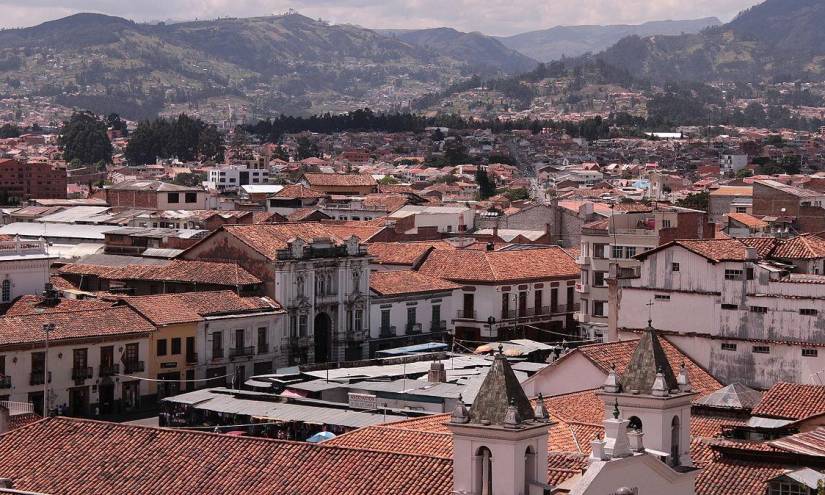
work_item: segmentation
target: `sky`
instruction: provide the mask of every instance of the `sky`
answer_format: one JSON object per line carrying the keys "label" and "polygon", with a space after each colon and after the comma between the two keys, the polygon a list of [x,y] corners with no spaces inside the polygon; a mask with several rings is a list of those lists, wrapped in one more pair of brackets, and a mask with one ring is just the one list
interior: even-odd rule
{"label": "sky", "polygon": [[349,23],[371,28],[423,28],[448,26],[464,31],[478,31],[493,35],[508,35],[560,25],[604,24],[635,24],[651,20],[686,19],[715,16],[724,21],[730,20],[738,11],[756,4],[761,0],[433,0],[0,0],[0,27],[9,28],[30,26],[80,12],[95,12],[123,17],[139,22],[166,20],[208,19],[227,16],[244,17],[280,14],[292,7],[304,15],[337,23]]}

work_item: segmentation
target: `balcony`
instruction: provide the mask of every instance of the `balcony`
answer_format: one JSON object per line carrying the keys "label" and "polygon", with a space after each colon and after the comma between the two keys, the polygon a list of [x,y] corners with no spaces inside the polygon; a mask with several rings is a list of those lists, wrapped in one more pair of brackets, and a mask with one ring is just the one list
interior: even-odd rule
{"label": "balcony", "polygon": [[194,352],[188,352],[185,357],[187,365],[188,364],[196,364],[198,361],[198,353]]}
{"label": "balcony", "polygon": [[571,305],[558,305],[554,311],[553,309],[553,313],[556,314],[570,313],[575,312],[580,310],[580,304],[573,304]]}
{"label": "balcony", "polygon": [[10,376],[4,376],[0,377],[0,389],[9,389],[12,387],[12,383],[11,378]]}
{"label": "balcony", "polygon": [[431,323],[430,332],[433,333],[445,332],[447,329],[447,324],[445,320],[441,320],[439,321],[434,321]]}
{"label": "balcony", "polygon": [[578,265],[583,266],[589,266],[591,263],[591,257],[589,256],[579,256],[579,257],[575,259],[575,261]]}
{"label": "balcony", "polygon": [[306,336],[294,336],[290,337],[285,337],[282,339],[281,348],[285,350],[289,349],[302,348],[307,348],[311,346],[313,342],[312,337]]}
{"label": "balcony", "polygon": [[247,347],[239,347],[231,348],[229,352],[229,358],[232,359],[242,357],[247,357],[255,355],[255,346],[249,346]]}
{"label": "balcony", "polygon": [[[37,385],[43,385],[45,382],[45,372],[42,370],[38,371],[35,371],[30,374],[30,385],[34,386]],[[49,372],[49,383],[51,383],[51,372]]]}
{"label": "balcony", "polygon": [[265,354],[269,353],[270,347],[267,342],[262,344],[258,344],[257,349],[257,353],[260,354]]}
{"label": "balcony", "polygon": [[382,326],[380,329],[380,334],[379,334],[381,338],[395,337],[397,333],[396,331],[396,327],[394,326]]}
{"label": "balcony", "polygon": [[134,373],[145,372],[145,361],[132,361],[124,363],[124,373],[129,374]]}
{"label": "balcony", "polygon": [[346,336],[346,340],[349,342],[362,342],[367,339],[368,335],[368,331],[363,329],[358,330],[351,330],[347,331]]}
{"label": "balcony", "polygon": [[71,373],[72,379],[77,382],[82,381],[89,379],[93,377],[93,367],[73,367]]}
{"label": "balcony", "polygon": [[114,376],[119,374],[119,364],[110,364],[108,365],[101,365],[99,368],[99,377],[107,377]]}
{"label": "balcony", "polygon": [[411,324],[407,324],[405,328],[405,333],[408,335],[414,335],[421,334],[422,332],[422,325],[419,323],[415,323]]}
{"label": "balcony", "polygon": [[469,309],[461,309],[463,310],[458,310],[457,315],[457,319],[473,320],[477,320],[477,312],[473,310]]}

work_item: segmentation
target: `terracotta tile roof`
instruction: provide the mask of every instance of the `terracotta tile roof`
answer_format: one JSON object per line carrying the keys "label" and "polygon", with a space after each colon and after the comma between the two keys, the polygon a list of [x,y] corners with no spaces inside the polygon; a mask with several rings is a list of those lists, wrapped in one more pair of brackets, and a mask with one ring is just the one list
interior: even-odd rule
{"label": "terracotta tile roof", "polygon": [[[634,340],[609,343],[584,345],[571,352],[579,352],[583,354],[606,374],[615,364],[617,373],[622,374],[629,363],[638,343],[639,342]],[[660,336],[659,340],[671,367],[677,374],[683,362],[685,364],[691,384],[694,390],[702,396],[715,391],[722,387],[721,383],[666,339]]]}
{"label": "terracotta tile roof", "polygon": [[452,461],[448,459],[255,438],[248,438],[197,432],[161,429],[59,417],[31,424],[0,436],[3,447],[3,476],[12,479],[16,489],[49,493],[57,495],[103,493],[113,495],[145,493],[220,495],[259,495],[278,493],[294,495],[398,495],[448,495],[452,487]]}
{"label": "terracotta tile roof", "polygon": [[748,261],[748,247],[756,247],[758,253],[761,247],[763,249],[775,241],[771,239],[762,240],[762,238],[744,238],[742,239],[715,239],[693,240],[679,240],[673,241],[638,255],[637,258],[642,260],[653,254],[673,246],[680,246],[715,263],[726,261]]}
{"label": "terracotta tile roof", "polygon": [[231,291],[208,291],[204,292],[181,293],[120,298],[127,304],[153,323],[158,326],[201,321],[204,317],[221,314],[242,313],[261,311],[282,311],[281,306],[269,298],[263,297],[242,297]]}
{"label": "terracotta tile roof", "polygon": [[418,242],[376,242],[368,244],[368,253],[373,258],[372,263],[378,264],[401,265],[412,266],[431,250],[434,248],[434,243]]}
{"label": "terracotta tile roof", "polygon": [[283,189],[271,196],[271,198],[284,199],[304,199],[321,198],[325,197],[325,194],[312,190],[301,184],[286,185]]}
{"label": "terracotta tile roof", "polygon": [[705,465],[697,477],[695,487],[697,495],[723,495],[762,494],[767,493],[767,481],[786,472],[788,470],[773,464],[751,462],[729,459],[711,462]]}
{"label": "terracotta tile roof", "polygon": [[804,432],[775,440],[769,443],[773,448],[796,454],[820,457],[825,457],[825,427],[819,427],[811,431]]}
{"label": "terracotta tile roof", "polygon": [[262,281],[235,263],[224,263],[175,259],[166,264],[148,265],[133,265],[113,266],[82,264],[66,264],[57,271],[61,274],[93,275],[110,280],[142,280],[197,283],[232,286],[241,285],[258,285]]}
{"label": "terracotta tile roof", "polygon": [[409,199],[407,196],[399,194],[385,194],[370,194],[365,196],[363,203],[366,208],[383,211],[389,214],[398,210],[409,203]]}
{"label": "terracotta tile roof", "polygon": [[254,211],[253,214],[253,224],[272,223],[283,221],[283,217],[279,214],[273,212],[261,211]]}
{"label": "terracotta tile roof", "polygon": [[770,237],[746,237],[737,239],[747,246],[756,249],[757,253],[760,258],[766,258],[771,256],[779,242],[776,238]]}
{"label": "terracotta tile roof", "polygon": [[753,409],[752,414],[756,416],[797,420],[825,413],[825,386],[796,384],[779,382],[764,393],[761,402]]}
{"label": "terracotta tile roof", "polygon": [[449,431],[441,432],[424,431],[409,429],[392,428],[385,426],[370,426],[372,427],[361,428],[339,436],[324,443],[327,446],[337,446],[406,454],[423,455],[447,459],[451,459],[453,455],[452,435]]}
{"label": "terracotta tile roof", "polygon": [[35,413],[26,413],[22,414],[15,414],[10,416],[8,425],[9,431],[17,429],[28,425],[42,419],[42,417]]}
{"label": "terracotta tile roof", "polygon": [[710,193],[711,196],[726,196],[749,197],[753,196],[753,188],[750,186],[721,186],[715,190]]}
{"label": "terracotta tile roof", "polygon": [[730,220],[732,220],[742,224],[751,229],[763,229],[768,227],[768,223],[752,215],[745,213],[730,213],[727,215]]}
{"label": "terracotta tile roof", "polygon": [[421,273],[444,278],[455,282],[482,283],[512,283],[524,281],[555,279],[571,279],[579,277],[580,269],[573,259],[561,247],[550,247],[548,248],[509,251],[437,250],[430,254],[420,268]]}
{"label": "terracotta tile roof", "polygon": [[359,187],[368,186],[375,186],[378,184],[371,175],[365,174],[335,174],[313,173],[304,173],[303,178],[311,186],[318,186],[322,187],[331,186],[355,186]]}
{"label": "terracotta tile roof", "polygon": [[407,270],[396,271],[372,272],[370,276],[370,289],[380,296],[390,296],[404,294],[410,294],[434,292],[450,291],[461,288],[461,286],[442,279]]}
{"label": "terracotta tile roof", "polygon": [[386,221],[382,218],[377,218],[369,221],[325,221],[321,223],[328,231],[336,235],[342,239],[345,239],[352,235],[358,237],[363,243],[369,243],[371,238],[386,228]]}
{"label": "terracotta tile roof", "polygon": [[315,215],[315,220],[323,218],[329,219],[331,217],[323,212],[317,208],[313,207],[309,207],[307,208],[303,208],[297,209],[287,215],[286,219],[291,222],[299,222],[307,220],[311,216]]}
{"label": "terracotta tile roof", "polygon": [[43,324],[52,323],[56,326],[49,336],[52,342],[92,337],[119,336],[148,333],[155,330],[154,326],[129,307],[113,307],[111,308],[55,313],[35,314],[0,318],[0,346],[20,344],[32,344],[39,347],[43,342]]}
{"label": "terracotta tile roof", "polygon": [[61,298],[56,306],[51,306],[43,304],[43,297],[32,295],[24,295],[15,301],[5,314],[5,316],[17,316],[35,314],[42,312],[48,313],[78,311],[84,311],[92,309],[100,309],[112,307],[113,303],[102,301],[95,299],[73,299]]}
{"label": "terracotta tile roof", "polygon": [[803,234],[780,243],[773,252],[773,256],[777,258],[788,259],[816,259],[825,258],[825,240],[815,235],[809,234]]}
{"label": "terracotta tile roof", "polygon": [[[319,238],[328,238],[337,245],[341,245],[348,236],[345,232],[339,232],[325,224],[314,222],[292,223],[224,226],[223,230],[235,237],[262,255],[271,260],[277,259],[277,251],[289,248],[287,242],[292,239],[301,239],[308,243]],[[358,235],[351,231],[350,234]],[[203,242],[208,241],[208,236]],[[344,236],[339,236],[338,232]]]}

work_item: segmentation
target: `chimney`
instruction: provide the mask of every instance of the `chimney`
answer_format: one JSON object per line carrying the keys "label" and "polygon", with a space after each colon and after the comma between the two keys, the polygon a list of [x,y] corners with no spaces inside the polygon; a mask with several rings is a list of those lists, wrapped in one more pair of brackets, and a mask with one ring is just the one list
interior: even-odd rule
{"label": "chimney", "polygon": [[0,405],[0,435],[5,433],[9,431],[10,427],[10,411],[6,406]]}
{"label": "chimney", "polygon": [[643,431],[634,429],[633,429],[627,433],[628,437],[630,450],[634,453],[641,453],[645,450],[643,442],[643,438],[644,436]]}
{"label": "chimney", "polygon": [[430,369],[428,373],[428,382],[433,383],[446,383],[447,379],[446,372],[444,365],[441,361],[433,361],[431,365]]}

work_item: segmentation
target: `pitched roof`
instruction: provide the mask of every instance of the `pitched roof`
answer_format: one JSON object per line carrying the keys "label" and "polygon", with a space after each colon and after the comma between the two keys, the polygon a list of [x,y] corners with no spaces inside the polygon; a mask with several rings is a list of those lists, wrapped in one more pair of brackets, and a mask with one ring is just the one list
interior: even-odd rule
{"label": "pitched roof", "polygon": [[405,265],[412,266],[433,248],[433,243],[417,242],[377,242],[368,244],[368,253],[373,258],[370,262],[378,264]]}
{"label": "pitched roof", "polygon": [[[658,247],[637,255],[637,258],[643,260],[653,254],[670,248],[674,246],[679,246],[707,259],[713,263],[717,263],[725,261],[748,261],[748,245],[745,244],[744,239],[705,239],[703,240],[678,240],[667,243]],[[757,246],[752,246],[757,248],[757,254],[759,250]]]}
{"label": "pitched roof", "polygon": [[620,381],[623,392],[628,393],[632,391],[637,391],[641,394],[650,395],[658,373],[662,374],[668,391],[679,387],[673,370],[656,332],[650,325],[642,335],[627,366],[620,376]]}
{"label": "pitched roof", "polygon": [[762,397],[762,393],[737,382],[724,387],[706,396],[694,401],[694,405],[704,406],[719,409],[752,410],[760,401]]}
{"label": "pitched roof", "polygon": [[[287,249],[289,240],[300,239],[307,243],[311,243],[315,239],[325,238],[337,245],[342,245],[346,239],[337,234],[347,235],[343,232],[338,232],[327,225],[315,222],[308,222],[304,223],[291,223],[225,226],[221,228],[228,234],[235,237],[262,255],[271,260],[277,260],[277,251]],[[201,242],[208,242],[208,237]]]}
{"label": "pitched roof", "polygon": [[324,194],[313,190],[301,184],[295,184],[291,185],[288,185],[270,197],[280,199],[303,199],[322,198],[326,196]]}
{"label": "pitched roof", "polygon": [[555,247],[507,251],[449,250],[436,250],[430,254],[420,268],[421,273],[458,282],[501,283],[549,279],[569,279],[578,277],[581,271],[572,257],[561,248]]}
{"label": "pitched roof", "polygon": [[0,437],[3,448],[3,476],[13,480],[15,489],[56,494],[105,493],[113,495],[144,493],[223,495],[291,494],[307,495],[335,493],[341,495],[395,495],[400,493],[412,495],[449,494],[452,487],[452,461],[441,458],[255,438],[238,437],[209,433],[153,428],[60,417],[55,417],[19,428]]}
{"label": "pitched roof", "polygon": [[798,236],[784,241],[779,244],[773,252],[773,256],[777,258],[788,259],[816,259],[825,258],[825,240],[813,234],[803,234]]}
{"label": "pitched roof", "polygon": [[59,298],[57,305],[46,305],[42,297],[33,295],[24,295],[15,301],[10,308],[6,311],[5,316],[17,316],[44,313],[66,312],[73,311],[83,311],[93,309],[101,309],[113,306],[113,303],[103,301],[95,299],[77,299]]}
{"label": "pitched roof", "polygon": [[817,427],[814,430],[800,433],[769,442],[772,447],[785,451],[796,454],[820,457],[825,457],[825,427]]}
{"label": "pitched roof", "polygon": [[242,297],[231,291],[207,291],[129,297],[120,298],[126,304],[134,309],[156,325],[170,325],[179,323],[196,322],[201,321],[204,317],[225,314],[239,314],[266,311],[282,311],[282,307],[270,298],[253,296],[249,297]]}
{"label": "pitched roof", "polygon": [[727,215],[729,219],[742,224],[751,229],[762,229],[767,228],[769,224],[763,220],[756,217],[752,215],[745,213],[730,213]]}
{"label": "pitched roof", "polygon": [[55,328],[50,333],[50,341],[54,343],[58,341],[94,337],[118,336],[147,333],[155,330],[154,326],[129,307],[110,307],[112,308],[96,309],[58,313],[33,314],[0,318],[0,345],[29,344],[40,345],[44,341],[43,324],[54,324]]}
{"label": "pitched roof", "polygon": [[752,411],[752,415],[766,417],[797,420],[825,413],[825,386],[796,384],[780,382],[774,385],[764,393],[761,401]]}
{"label": "pitched roof", "polygon": [[370,275],[370,289],[380,296],[390,296],[394,295],[449,291],[461,288],[461,286],[439,278],[426,275],[414,271],[406,270],[395,271],[373,272]]}
{"label": "pitched roof", "polygon": [[313,173],[306,173],[302,176],[310,186],[355,186],[359,187],[366,186],[376,186],[377,183],[372,175],[364,174],[335,174]]}
{"label": "pitched roof", "polygon": [[93,275],[110,280],[142,280],[197,283],[232,286],[254,285],[262,283],[259,279],[235,263],[225,263],[176,259],[164,264],[138,265],[126,265],[116,266],[85,264],[67,264],[58,269],[59,274]]}
{"label": "pitched roof", "polygon": [[495,357],[489,371],[478,391],[470,411],[470,423],[481,424],[487,421],[493,425],[500,425],[504,423],[506,413],[510,405],[516,405],[520,421],[524,421],[534,419],[533,408],[510,365],[508,359],[500,351]]}

